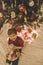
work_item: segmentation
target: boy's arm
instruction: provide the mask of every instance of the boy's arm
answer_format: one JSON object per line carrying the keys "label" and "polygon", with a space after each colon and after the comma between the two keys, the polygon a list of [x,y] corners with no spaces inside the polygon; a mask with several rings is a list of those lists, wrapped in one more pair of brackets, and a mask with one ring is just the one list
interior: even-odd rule
{"label": "boy's arm", "polygon": [[11,44],[7,46],[9,47],[10,50],[11,48],[11,51],[14,46],[15,45]]}
{"label": "boy's arm", "polygon": [[19,47],[15,46],[11,49],[13,50],[18,49],[22,49],[22,47],[17,46]]}
{"label": "boy's arm", "polygon": [[18,46],[13,46],[15,45],[11,44],[9,45],[9,49],[13,50],[18,49],[22,49],[22,47]]}
{"label": "boy's arm", "polygon": [[9,37],[7,39],[9,49],[11,49],[11,51],[14,46],[11,41]]}

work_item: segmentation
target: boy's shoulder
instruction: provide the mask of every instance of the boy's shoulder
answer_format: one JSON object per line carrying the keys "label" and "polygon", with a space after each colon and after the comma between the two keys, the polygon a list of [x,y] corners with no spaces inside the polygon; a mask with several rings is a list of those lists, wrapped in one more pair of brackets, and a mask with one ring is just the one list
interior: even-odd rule
{"label": "boy's shoulder", "polygon": [[23,42],[23,39],[21,37],[17,36],[17,40],[22,40]]}

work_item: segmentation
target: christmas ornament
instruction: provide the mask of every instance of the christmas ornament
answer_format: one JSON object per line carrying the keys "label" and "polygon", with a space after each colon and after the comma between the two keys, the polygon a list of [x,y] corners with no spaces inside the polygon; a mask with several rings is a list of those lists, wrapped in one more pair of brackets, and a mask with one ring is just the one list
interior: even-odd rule
{"label": "christmas ornament", "polygon": [[30,1],[29,4],[30,7],[33,7],[34,5],[34,1]]}
{"label": "christmas ornament", "polygon": [[35,17],[35,14],[32,13],[31,18],[32,19],[36,18]]}
{"label": "christmas ornament", "polygon": [[12,11],[11,14],[11,18],[15,18],[16,15],[14,11]]}
{"label": "christmas ornament", "polygon": [[20,5],[19,8],[20,11],[24,11],[25,7],[24,5]]}
{"label": "christmas ornament", "polygon": [[21,32],[21,27],[19,27],[15,30],[17,30],[17,32]]}

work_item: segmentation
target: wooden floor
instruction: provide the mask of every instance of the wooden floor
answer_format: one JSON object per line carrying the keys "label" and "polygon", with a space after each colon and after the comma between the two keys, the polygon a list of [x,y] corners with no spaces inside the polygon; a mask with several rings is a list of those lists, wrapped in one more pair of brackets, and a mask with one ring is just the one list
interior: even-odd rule
{"label": "wooden floor", "polygon": [[[38,31],[39,37],[35,40],[29,45],[30,44],[26,44],[25,48],[24,46],[22,53],[23,52],[20,58],[19,63],[18,65],[43,65],[43,25],[42,23],[40,28],[41,30],[38,29]],[[8,36],[7,33],[8,27],[9,29],[9,24],[5,24],[3,27],[3,31],[0,35],[0,65],[7,65],[6,62],[6,54],[10,49],[8,47],[7,40],[6,40]]]}
{"label": "wooden floor", "polygon": [[21,57],[20,58],[19,65],[43,65],[43,25],[41,25],[41,31],[38,30],[39,36],[36,40],[35,40],[29,45],[28,43],[23,50],[23,53]]}

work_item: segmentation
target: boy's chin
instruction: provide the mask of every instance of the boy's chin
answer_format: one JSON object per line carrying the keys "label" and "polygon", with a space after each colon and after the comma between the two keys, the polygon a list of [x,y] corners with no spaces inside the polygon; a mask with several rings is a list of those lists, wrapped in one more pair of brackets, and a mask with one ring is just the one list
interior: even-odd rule
{"label": "boy's chin", "polygon": [[15,41],[17,39],[15,38],[11,40]]}

